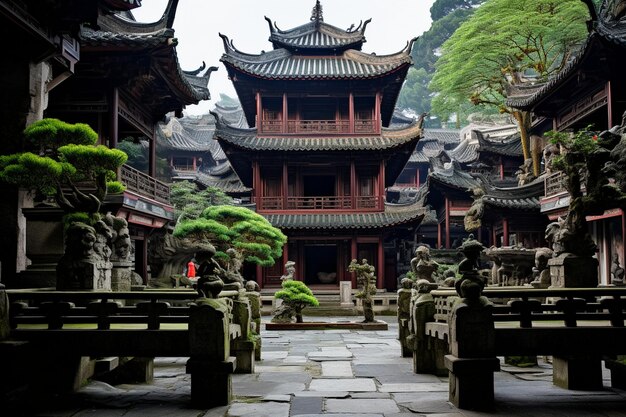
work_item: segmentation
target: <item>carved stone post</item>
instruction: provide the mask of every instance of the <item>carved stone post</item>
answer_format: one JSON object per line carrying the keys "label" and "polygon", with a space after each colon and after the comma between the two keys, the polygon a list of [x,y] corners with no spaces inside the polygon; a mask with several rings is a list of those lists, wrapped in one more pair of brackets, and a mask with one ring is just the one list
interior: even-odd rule
{"label": "carved stone post", "polygon": [[397,314],[399,329],[399,339],[401,347],[402,357],[409,357],[412,355],[412,351],[407,343],[407,338],[410,334],[409,330],[410,318],[411,297],[412,293],[412,281],[405,277],[401,282],[402,288],[397,291],[398,295],[398,301],[397,303],[398,307]]}
{"label": "carved stone post", "polygon": [[186,365],[186,370],[191,376],[191,401],[194,406],[201,408],[209,408],[229,404],[232,399],[232,393],[231,374],[235,371],[236,359],[230,356],[229,335],[229,312],[227,306],[218,299],[200,299],[197,304],[191,307],[189,327],[190,358]]}
{"label": "carved stone post", "polygon": [[241,328],[241,336],[233,341],[232,348],[233,353],[237,360],[237,364],[236,373],[254,373],[255,357],[254,351],[255,349],[255,343],[252,339],[252,334],[250,330],[251,326],[251,311],[249,302],[247,298],[243,297],[233,301],[233,308],[232,313],[234,323],[239,324]]}

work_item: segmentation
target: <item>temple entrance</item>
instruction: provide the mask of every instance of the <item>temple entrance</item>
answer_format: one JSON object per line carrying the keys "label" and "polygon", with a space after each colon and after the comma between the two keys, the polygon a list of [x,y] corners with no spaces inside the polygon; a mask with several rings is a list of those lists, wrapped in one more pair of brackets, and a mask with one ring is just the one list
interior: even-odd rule
{"label": "temple entrance", "polygon": [[304,280],[307,285],[329,285],[327,284],[337,285],[338,280],[337,275],[338,244],[311,244],[304,246],[304,257],[305,265],[304,269],[305,275]]}

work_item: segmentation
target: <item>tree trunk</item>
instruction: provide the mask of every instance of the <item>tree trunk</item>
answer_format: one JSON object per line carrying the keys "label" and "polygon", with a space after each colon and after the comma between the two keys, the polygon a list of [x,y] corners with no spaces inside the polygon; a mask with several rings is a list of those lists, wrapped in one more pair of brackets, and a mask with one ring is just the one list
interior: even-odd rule
{"label": "tree trunk", "polygon": [[516,119],[520,133],[524,160],[532,158],[533,164],[533,173],[537,178],[540,174],[540,163],[537,151],[531,153],[529,132],[531,127],[531,116],[530,112],[524,111],[514,111],[512,114]]}

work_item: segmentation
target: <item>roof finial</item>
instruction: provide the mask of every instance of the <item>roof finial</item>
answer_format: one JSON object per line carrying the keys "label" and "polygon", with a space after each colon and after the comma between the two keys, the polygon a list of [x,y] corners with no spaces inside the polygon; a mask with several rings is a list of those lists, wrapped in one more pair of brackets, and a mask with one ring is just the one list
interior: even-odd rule
{"label": "roof finial", "polygon": [[316,4],[312,10],[312,14],[310,20],[313,21],[319,22],[324,20],[323,17],[323,9],[320,0],[316,0]]}

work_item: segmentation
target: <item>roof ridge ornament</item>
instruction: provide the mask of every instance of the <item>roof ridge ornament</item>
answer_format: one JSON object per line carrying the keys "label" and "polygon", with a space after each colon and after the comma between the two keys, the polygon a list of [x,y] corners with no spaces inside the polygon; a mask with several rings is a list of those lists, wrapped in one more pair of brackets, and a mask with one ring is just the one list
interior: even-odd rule
{"label": "roof ridge ornament", "polygon": [[317,25],[318,24],[324,20],[323,17],[323,8],[320,2],[320,0],[316,0],[316,4],[312,10],[312,12],[310,20],[315,21]]}

